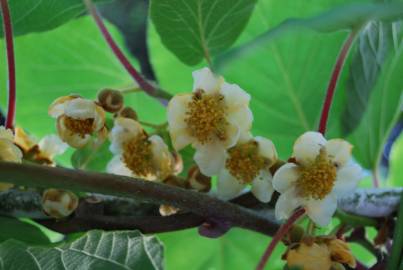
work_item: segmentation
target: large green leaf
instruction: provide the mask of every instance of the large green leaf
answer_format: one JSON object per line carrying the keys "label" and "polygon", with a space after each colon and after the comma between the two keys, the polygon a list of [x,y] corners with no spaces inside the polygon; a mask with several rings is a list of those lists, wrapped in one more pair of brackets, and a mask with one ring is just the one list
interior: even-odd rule
{"label": "large green leaf", "polygon": [[388,184],[389,182],[392,186],[396,186],[399,187],[403,186],[403,135],[401,134],[397,140],[395,142],[392,148],[390,155],[390,167],[388,179]]}
{"label": "large green leaf", "polygon": [[231,46],[239,36],[248,21],[257,0],[170,0],[152,0],[150,10],[152,19],[164,45],[176,55],[180,60],[189,65],[195,65],[201,61],[203,57],[208,58],[221,52]]}
{"label": "large green leaf", "polygon": [[346,106],[343,113],[342,124],[343,133],[348,134],[354,130],[359,123],[366,109],[370,94],[376,83],[385,60],[392,51],[402,32],[400,29],[401,23],[386,23],[377,21],[369,23],[361,33],[357,41],[357,45],[349,71],[349,75],[346,86]]}
{"label": "large green leaf", "polygon": [[[85,6],[83,0],[43,0],[39,1],[27,0],[8,0],[13,25],[14,35],[17,36],[33,32],[40,32],[50,30],[59,26],[65,23],[81,14],[85,11]],[[3,29],[1,26],[0,31],[0,37],[3,37]],[[109,0],[92,0],[95,2],[104,2]],[[0,20],[2,20],[1,15],[0,16]]]}
{"label": "large green leaf", "polygon": [[402,110],[402,99],[403,87],[401,77],[403,70],[403,35],[399,35],[399,39],[397,40],[395,45],[392,49],[393,51],[386,60],[379,78],[371,95],[369,101],[368,106],[360,124],[354,132],[349,137],[351,142],[355,145],[354,152],[355,156],[362,165],[366,168],[372,170],[377,173],[380,158],[385,144],[390,131]]}
{"label": "large green leaf", "polygon": [[15,218],[4,217],[0,216],[0,242],[10,239],[13,239],[17,240],[22,241],[29,244],[42,245],[49,244],[50,240],[42,230],[38,227],[32,224],[30,224]]}
{"label": "large green leaf", "polygon": [[31,270],[32,269],[44,270],[63,269],[69,270],[82,269],[90,270],[131,269],[163,269],[163,262],[162,258],[163,248],[158,239],[154,237],[144,236],[137,231],[129,232],[112,232],[90,231],[84,236],[70,243],[50,248],[40,247],[31,247],[11,239],[0,244],[0,269],[14,270],[19,269]]}

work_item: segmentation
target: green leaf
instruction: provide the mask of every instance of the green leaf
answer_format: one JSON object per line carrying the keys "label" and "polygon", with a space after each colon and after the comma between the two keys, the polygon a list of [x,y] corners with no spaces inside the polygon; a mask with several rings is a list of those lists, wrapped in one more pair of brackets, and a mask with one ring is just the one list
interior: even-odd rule
{"label": "green leaf", "polygon": [[390,167],[388,181],[392,186],[400,187],[403,186],[403,135],[401,134],[398,139],[394,142],[390,155]]}
{"label": "green leaf", "polygon": [[[235,57],[249,53],[264,45],[269,41],[291,32],[300,31],[306,29],[310,29],[316,31],[325,33],[358,28],[373,20],[392,21],[403,17],[403,3],[395,2],[390,3],[360,3],[348,4],[328,10],[312,17],[304,18],[294,18],[285,20],[275,27],[267,28],[268,30],[249,42],[222,55],[215,61],[215,65],[219,67],[227,64]],[[305,7],[309,9],[308,5]]]}
{"label": "green leaf", "polygon": [[[213,269],[217,270],[236,269],[253,269],[255,268],[271,239],[260,234],[240,229],[233,228],[221,238],[211,239],[200,236],[196,229],[160,234],[159,236],[165,247],[167,269],[189,269],[196,270]],[[270,270],[280,270],[285,263],[280,258],[285,249],[283,245],[279,244],[272,255],[271,259],[268,264]]]}
{"label": "green leaf", "polygon": [[13,239],[21,241],[29,244],[38,245],[43,245],[50,244],[50,240],[42,230],[38,227],[20,220],[19,219],[4,217],[0,216],[0,242],[2,242],[9,239]]}
{"label": "green leaf", "polygon": [[105,142],[100,146],[98,146],[92,142],[83,148],[76,150],[71,157],[71,164],[75,169],[96,171],[100,172],[104,172],[106,168],[107,164],[112,158],[112,154],[109,149],[110,142]]}
{"label": "green leaf", "polygon": [[369,97],[376,83],[382,68],[384,62],[392,51],[395,45],[398,41],[401,23],[370,22],[360,34],[352,62],[349,69],[349,77],[346,86],[346,106],[343,113],[342,122],[343,133],[348,134],[352,132],[360,122],[368,104]]}
{"label": "green leaf", "polygon": [[403,226],[401,226],[403,222],[403,200],[400,201],[399,209],[396,222],[395,224],[395,228],[393,236],[393,243],[392,250],[388,259],[387,267],[386,270],[402,269],[398,267],[401,265],[403,244]]}
{"label": "green leaf", "polygon": [[42,270],[65,269],[98,269],[96,270],[119,269],[163,269],[163,264],[162,255],[163,249],[162,244],[154,237],[141,235],[138,231],[128,232],[130,231],[114,232],[90,231],[84,236],[70,243],[50,248],[28,246],[20,242],[12,240],[7,241],[0,244],[1,269],[13,270],[16,269],[38,269]]}
{"label": "green leaf", "polygon": [[[16,36],[27,34],[33,32],[41,32],[50,30],[55,28],[82,14],[86,9],[83,0],[43,0],[39,1],[25,0],[8,0],[13,28],[13,34]],[[107,0],[93,0],[95,3],[109,1]],[[0,31],[0,37],[3,37],[3,29],[1,26]],[[0,13],[0,18],[2,19]]]}
{"label": "green leaf", "polygon": [[150,10],[151,17],[161,38],[162,43],[182,61],[189,65],[196,65],[204,58],[208,59],[230,47],[238,37],[246,25],[255,5],[256,0],[168,0],[152,0]]}
{"label": "green leaf", "polygon": [[395,45],[392,49],[393,51],[386,60],[381,73],[376,83],[369,100],[368,106],[360,124],[354,132],[348,138],[354,146],[354,155],[357,159],[364,167],[373,171],[379,177],[378,167],[380,158],[382,154],[384,145],[390,132],[400,113],[403,104],[402,100],[403,87],[401,81],[401,75],[403,72],[403,35],[400,34],[398,39]]}

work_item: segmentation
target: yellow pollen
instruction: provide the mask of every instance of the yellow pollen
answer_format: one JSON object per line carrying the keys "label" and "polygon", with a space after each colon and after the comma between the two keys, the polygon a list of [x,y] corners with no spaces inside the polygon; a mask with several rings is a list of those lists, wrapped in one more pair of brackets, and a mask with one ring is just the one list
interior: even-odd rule
{"label": "yellow pollen", "polygon": [[82,137],[86,137],[84,136],[93,132],[94,126],[94,120],[93,118],[83,119],[76,119],[66,116],[65,119],[64,123],[67,129],[72,132],[76,134],[78,134]]}
{"label": "yellow pollen", "polygon": [[225,117],[226,108],[224,98],[221,94],[217,94],[209,95],[205,94],[203,90],[198,90],[193,96],[188,105],[188,110],[186,114],[185,122],[187,123],[188,131],[192,136],[196,138],[203,144],[208,142],[215,138],[217,138],[223,142],[227,137],[226,130],[228,123]]}
{"label": "yellow pollen", "polygon": [[261,170],[269,166],[269,160],[259,155],[258,143],[255,141],[251,141],[246,143],[234,146],[228,150],[229,157],[226,162],[226,167],[232,176],[233,176],[243,183],[251,183],[258,175]]}
{"label": "yellow pollen", "polygon": [[327,154],[323,147],[320,152],[315,161],[311,164],[307,166],[300,166],[300,176],[296,183],[297,185],[297,189],[301,196],[308,198],[318,199],[322,199],[332,191],[336,177],[336,166],[328,159]]}
{"label": "yellow pollen", "polygon": [[155,173],[155,171],[152,160],[151,142],[147,138],[146,134],[141,134],[134,138],[124,145],[123,157],[123,161],[126,165],[135,175],[145,177]]}

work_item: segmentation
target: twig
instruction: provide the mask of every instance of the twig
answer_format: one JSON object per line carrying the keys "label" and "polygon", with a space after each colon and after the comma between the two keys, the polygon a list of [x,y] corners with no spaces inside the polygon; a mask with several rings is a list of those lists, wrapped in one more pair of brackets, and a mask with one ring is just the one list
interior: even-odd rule
{"label": "twig", "polygon": [[113,39],[111,35],[105,25],[99,13],[96,8],[93,4],[91,0],[84,0],[87,7],[88,11],[92,16],[95,21],[105,40],[117,58],[121,63],[127,71],[138,84],[140,88],[144,90],[147,94],[158,99],[163,105],[167,105],[167,103],[171,97],[171,95],[162,90],[155,87],[144,79],[141,74],[137,71],[124,54]]}
{"label": "twig", "polygon": [[8,108],[6,120],[5,127],[12,129],[14,122],[16,107],[16,84],[15,63],[13,41],[13,37],[12,26],[8,4],[7,0],[0,0],[1,9],[3,16],[3,27],[6,45],[7,54],[8,72]]}
{"label": "twig", "polygon": [[346,58],[350,49],[357,32],[353,30],[349,35],[343,45],[340,52],[335,64],[327,90],[322,110],[318,131],[325,135],[329,112],[331,107],[338,80]]}

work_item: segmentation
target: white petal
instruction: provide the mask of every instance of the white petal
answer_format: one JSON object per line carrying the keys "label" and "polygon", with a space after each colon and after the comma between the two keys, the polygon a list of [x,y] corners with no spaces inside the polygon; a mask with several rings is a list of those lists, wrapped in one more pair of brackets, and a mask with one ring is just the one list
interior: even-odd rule
{"label": "white petal", "polygon": [[93,101],[81,98],[77,98],[66,102],[65,107],[65,114],[70,117],[76,119],[82,119],[95,118],[96,112],[96,105]]}
{"label": "white petal", "polygon": [[342,166],[348,162],[351,158],[352,145],[346,141],[341,139],[332,139],[326,142],[325,148],[328,155],[331,160],[336,163],[340,166]]}
{"label": "white petal", "polygon": [[336,210],[337,206],[337,201],[335,196],[331,194],[327,195],[323,200],[317,200],[311,199],[304,202],[304,206],[306,210],[307,214],[312,220],[314,223],[318,225],[323,227],[328,225],[330,222],[333,215]]}
{"label": "white petal", "polygon": [[122,162],[121,157],[122,156],[117,155],[112,158],[112,160],[107,164],[107,168],[106,169],[108,173],[119,175],[128,176],[133,176],[133,175],[130,169],[128,169],[126,165]]}
{"label": "white petal", "polygon": [[144,131],[140,124],[136,121],[128,118],[119,117],[115,119],[114,126],[110,132],[109,137],[111,142],[110,149],[112,153],[117,154],[121,153],[122,151],[123,144],[129,140],[137,136],[140,133]]}
{"label": "white petal", "polygon": [[362,171],[361,167],[357,164],[353,163],[351,163],[340,168],[337,172],[337,174],[335,184],[332,192],[333,192],[338,196],[342,196],[350,193],[357,187],[358,183],[362,178]]}
{"label": "white petal", "polygon": [[12,131],[10,129],[6,129],[4,126],[0,126],[0,139],[4,139],[8,140],[12,142],[14,139],[14,137]]}
{"label": "white petal", "polygon": [[21,150],[10,141],[8,139],[0,138],[0,161],[16,162],[20,163],[22,160],[22,154]]}
{"label": "white petal", "polygon": [[248,106],[249,102],[250,102],[251,96],[245,91],[235,84],[231,84],[224,82],[221,88],[221,94],[224,96],[227,106],[231,108],[242,107]]}
{"label": "white petal", "polygon": [[300,198],[298,197],[294,188],[290,188],[279,196],[275,206],[275,213],[276,219],[280,220],[284,220],[289,218],[294,210],[300,206],[301,204]]}
{"label": "white petal", "polygon": [[105,112],[103,108],[97,105],[95,106],[95,110],[94,117],[95,115],[94,121],[95,131],[98,131],[102,129],[105,125]]}
{"label": "white petal", "polygon": [[212,176],[218,174],[225,164],[226,153],[225,149],[221,144],[217,143],[209,143],[211,144],[200,145],[196,146],[196,152],[194,157],[195,163],[199,166],[200,170],[204,175],[208,176]]}
{"label": "white petal", "polygon": [[260,174],[254,179],[252,183],[252,187],[251,191],[257,199],[264,203],[266,203],[270,201],[274,190],[272,184],[272,176],[270,172],[265,170],[261,170]]}
{"label": "white petal", "polygon": [[237,142],[237,144],[247,143],[248,142],[253,139],[253,137],[251,133],[249,132],[241,132],[239,136],[239,138]]}
{"label": "white petal", "polygon": [[309,131],[300,136],[296,141],[293,148],[293,155],[299,163],[305,164],[314,161],[318,154],[321,148],[326,145],[326,140],[321,133],[317,132]]}
{"label": "white petal", "polygon": [[187,130],[187,126],[185,122],[185,118],[188,104],[191,100],[192,96],[188,94],[183,95],[177,95],[171,99],[168,105],[167,110],[167,116],[169,127],[168,127],[171,137],[173,145],[176,150],[179,150],[183,148],[187,145],[191,143],[193,139],[189,135]]}
{"label": "white petal", "polygon": [[218,177],[217,188],[218,197],[224,200],[229,200],[233,198],[234,198],[240,194],[244,187],[244,184],[243,184],[230,174],[227,169],[222,169],[220,172]]}
{"label": "white petal", "polygon": [[227,136],[225,141],[220,144],[223,144],[225,148],[229,148],[235,145],[238,141],[241,134],[240,130],[237,124],[229,123],[226,130],[226,136]]}
{"label": "white petal", "polygon": [[228,110],[227,115],[227,120],[232,123],[237,125],[241,131],[242,132],[249,132],[252,126],[253,119],[253,115],[251,110],[247,107],[237,107],[236,109],[232,110]]}
{"label": "white petal", "polygon": [[78,96],[72,96],[74,95],[70,96],[65,96],[57,98],[49,107],[48,112],[49,115],[55,118],[57,118],[65,113],[65,107],[68,102],[74,99],[78,98]]}
{"label": "white petal", "polygon": [[298,170],[298,166],[296,164],[292,163],[286,163],[278,169],[274,175],[273,180],[273,186],[275,190],[281,193],[285,192],[292,187],[297,180],[299,176]]}
{"label": "white petal", "polygon": [[47,156],[49,159],[53,159],[54,156],[63,154],[66,150],[68,146],[66,143],[62,142],[62,141],[58,136],[51,134],[53,135],[48,135],[42,138],[38,144],[39,148],[43,155]]}
{"label": "white petal", "polygon": [[259,154],[264,157],[268,159],[273,163],[270,164],[274,164],[276,162],[278,157],[276,149],[272,141],[265,138],[264,137],[256,136],[255,139],[258,142],[259,146]]}
{"label": "white petal", "polygon": [[83,147],[90,141],[91,137],[90,135],[86,134],[84,137],[79,134],[75,133],[72,132],[67,129],[64,122],[65,120],[65,116],[62,116],[58,118],[57,122],[57,126],[58,134],[62,141],[66,142],[69,145],[74,148],[81,148]]}
{"label": "white petal", "polygon": [[200,89],[204,90],[207,93],[211,93],[219,90],[223,81],[223,77],[218,77],[212,73],[210,69],[206,67],[199,70],[193,72],[192,74],[194,81],[193,87],[193,91]]}
{"label": "white petal", "polygon": [[151,149],[153,158],[153,162],[155,167],[158,171],[158,176],[159,180],[163,180],[170,175],[173,174],[173,158],[167,146],[160,136],[156,135],[154,135],[149,138],[149,141],[151,141]]}

